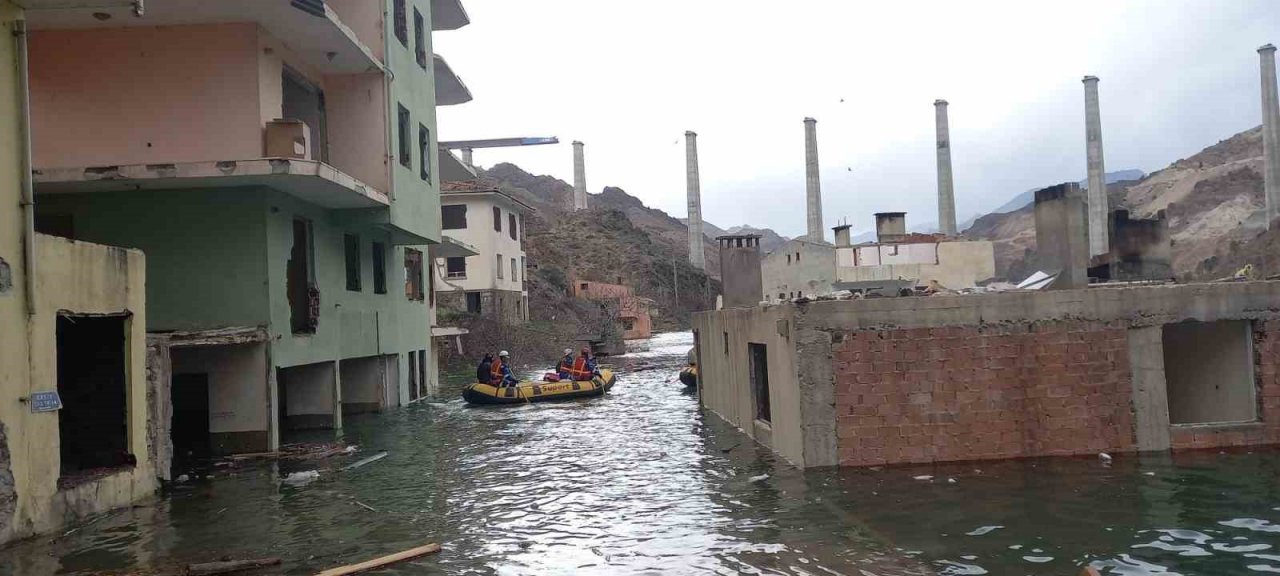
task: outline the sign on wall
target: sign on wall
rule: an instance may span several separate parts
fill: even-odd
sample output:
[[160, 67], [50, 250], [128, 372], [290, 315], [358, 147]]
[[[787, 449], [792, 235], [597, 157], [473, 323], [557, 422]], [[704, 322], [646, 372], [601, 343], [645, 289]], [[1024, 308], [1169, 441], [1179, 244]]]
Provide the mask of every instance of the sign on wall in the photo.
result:
[[57, 391], [45, 391], [43, 392], [35, 392], [31, 395], [30, 404], [32, 413], [48, 412], [60, 410], [63, 406]]

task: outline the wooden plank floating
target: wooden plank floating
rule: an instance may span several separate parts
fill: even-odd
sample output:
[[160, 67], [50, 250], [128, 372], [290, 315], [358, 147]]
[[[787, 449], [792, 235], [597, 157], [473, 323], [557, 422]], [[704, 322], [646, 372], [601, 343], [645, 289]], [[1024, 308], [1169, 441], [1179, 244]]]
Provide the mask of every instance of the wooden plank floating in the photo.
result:
[[333, 568], [316, 574], [315, 576], [344, 576], [378, 568], [429, 554], [438, 553], [441, 549], [440, 544], [432, 543], [423, 546], [367, 561], [362, 563]]

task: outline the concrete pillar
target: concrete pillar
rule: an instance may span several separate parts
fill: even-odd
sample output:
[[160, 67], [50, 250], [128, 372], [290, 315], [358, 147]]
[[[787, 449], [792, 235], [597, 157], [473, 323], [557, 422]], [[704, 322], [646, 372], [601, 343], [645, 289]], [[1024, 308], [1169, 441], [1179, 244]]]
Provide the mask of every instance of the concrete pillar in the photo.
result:
[[1134, 426], [1138, 451], [1157, 451], [1170, 449], [1170, 422], [1164, 360], [1163, 331], [1161, 326], [1133, 328], [1127, 331], [1131, 376], [1131, 390], [1134, 415]]
[[1048, 273], [1058, 272], [1060, 277], [1050, 286], [1055, 289], [1085, 288], [1088, 284], [1088, 224], [1087, 208], [1077, 183], [1066, 183], [1036, 191], [1034, 212], [1038, 258], [1041, 268]]
[[762, 269], [760, 264], [759, 235], [731, 235], [718, 237], [722, 284], [723, 308], [750, 307], [758, 305], [763, 298]]
[[818, 155], [816, 132], [816, 119], [807, 116], [804, 120], [805, 132], [805, 160], [807, 207], [807, 235], [810, 240], [816, 242], [824, 242], [824, 235]]
[[1261, 87], [1264, 154], [1264, 169], [1265, 211], [1268, 230], [1271, 226], [1271, 222], [1280, 214], [1280, 102], [1278, 102], [1275, 57], [1276, 48], [1269, 43], [1258, 49], [1261, 71]]
[[875, 214], [877, 242], [881, 244], [902, 242], [907, 237], [907, 230], [905, 218], [906, 212], [883, 212]]
[[696, 133], [692, 131], [686, 131], [686, 172], [687, 194], [687, 222], [689, 249], [689, 262], [699, 270], [705, 270], [705, 255], [703, 247], [703, 229], [700, 205], [700, 179], [697, 152]]
[[955, 213], [954, 190], [950, 149], [947, 101], [940, 99], [935, 101], [936, 130], [938, 205], [938, 220], [939, 232], [948, 236], [953, 236], [958, 233]]
[[851, 246], [851, 235], [850, 230], [851, 226], [847, 224], [843, 224], [833, 228], [835, 242], [835, 246], [838, 248]]
[[473, 157], [473, 148], [462, 148], [461, 151], [462, 156], [462, 160], [465, 165], [469, 167], [474, 168]]
[[587, 192], [585, 176], [584, 149], [584, 144], [580, 141], [572, 142], [574, 158], [574, 179], [573, 210], [583, 210], [587, 209]]
[[1109, 253], [1108, 222], [1108, 204], [1098, 93], [1098, 78], [1093, 76], [1085, 76], [1083, 80], [1085, 97], [1087, 172], [1088, 194], [1089, 256]]

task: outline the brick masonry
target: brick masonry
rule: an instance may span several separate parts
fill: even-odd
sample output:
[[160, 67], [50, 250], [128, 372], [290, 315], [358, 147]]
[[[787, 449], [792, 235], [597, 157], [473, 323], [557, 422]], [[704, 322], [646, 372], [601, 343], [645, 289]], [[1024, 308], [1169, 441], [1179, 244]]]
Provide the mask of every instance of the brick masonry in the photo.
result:
[[1171, 426], [1170, 443], [1172, 449], [1202, 449], [1280, 443], [1280, 321], [1272, 320], [1254, 322], [1253, 341], [1255, 377], [1258, 399], [1257, 404], [1260, 414], [1259, 422], [1246, 424], [1217, 426], [1179, 425]]
[[1135, 450], [1127, 332], [1124, 323], [1056, 321], [1052, 322], [859, 331], [847, 332], [833, 346], [839, 463], [848, 466], [1061, 455]]

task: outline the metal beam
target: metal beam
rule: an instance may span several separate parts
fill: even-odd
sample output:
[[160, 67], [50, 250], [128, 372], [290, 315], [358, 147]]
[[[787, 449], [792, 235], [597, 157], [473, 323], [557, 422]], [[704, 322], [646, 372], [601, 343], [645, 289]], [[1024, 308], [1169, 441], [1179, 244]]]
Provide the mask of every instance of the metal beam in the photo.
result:
[[483, 139], [473, 140], [447, 141], [439, 142], [439, 146], [448, 149], [472, 149], [529, 146], [537, 145], [558, 144], [558, 137], [515, 137], [513, 138]]

